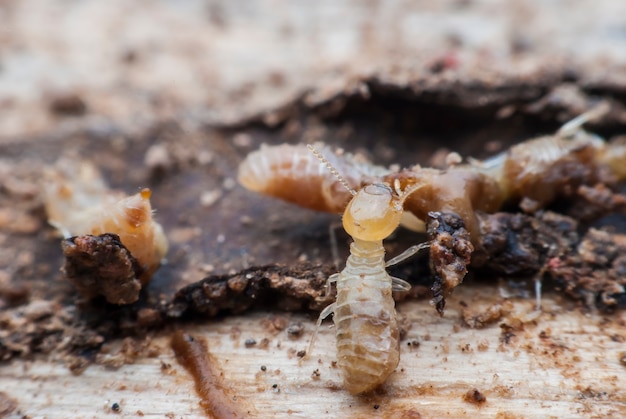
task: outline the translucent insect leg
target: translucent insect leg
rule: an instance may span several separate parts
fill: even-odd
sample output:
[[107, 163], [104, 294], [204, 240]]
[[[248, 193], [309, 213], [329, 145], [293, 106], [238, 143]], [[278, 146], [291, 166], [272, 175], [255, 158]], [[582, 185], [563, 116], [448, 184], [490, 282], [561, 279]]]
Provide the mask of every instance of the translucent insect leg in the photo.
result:
[[599, 117], [603, 115], [609, 111], [609, 106], [605, 101], [599, 105], [565, 123], [562, 127], [558, 130], [557, 135], [563, 137], [571, 137], [586, 123]]
[[421, 250], [429, 247], [431, 243], [425, 242], [420, 244], [416, 245], [410, 247], [404, 251], [399, 255], [393, 258], [386, 262], [385, 267], [389, 267], [397, 264], [409, 258], [414, 255]]
[[[334, 263], [337, 269], [341, 269], [340, 268], [341, 259], [339, 258], [339, 254], [337, 241], [336, 230], [343, 225], [339, 222], [335, 222], [329, 225], [329, 235], [331, 247], [331, 252]], [[331, 286], [328, 284], [328, 288]]]
[[534, 308], [538, 311], [540, 311], [542, 307], [541, 301], [542, 287], [542, 280], [539, 276], [535, 278], [535, 288], [536, 308]]
[[404, 280], [400, 278], [391, 276], [392, 282], [392, 291], [403, 292], [409, 291], [411, 288], [411, 284]]
[[312, 352], [313, 347], [317, 336], [318, 330], [321, 325], [322, 321], [332, 313], [334, 312], [337, 303], [332, 303], [322, 310], [318, 318], [317, 323], [307, 350], [305, 356], [308, 358]]
[[325, 294], [326, 296], [330, 295], [331, 291], [331, 284], [337, 282], [338, 279], [340, 275], [339, 273], [336, 273], [328, 277], [325, 289]]

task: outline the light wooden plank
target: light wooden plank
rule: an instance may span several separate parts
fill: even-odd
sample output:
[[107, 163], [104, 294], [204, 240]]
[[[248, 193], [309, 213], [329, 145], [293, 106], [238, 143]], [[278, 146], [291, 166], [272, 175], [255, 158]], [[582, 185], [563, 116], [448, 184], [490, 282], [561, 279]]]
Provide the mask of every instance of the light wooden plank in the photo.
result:
[[[448, 417], [589, 417], [626, 416], [626, 367], [620, 362], [626, 336], [623, 313], [611, 317], [584, 313], [559, 299], [544, 297], [544, 309], [539, 317], [524, 324], [507, 345], [503, 343], [500, 323], [514, 324], [521, 319], [532, 319], [533, 301], [515, 300], [512, 313], [485, 329], [470, 329], [462, 323], [460, 301], [483, 304], [496, 301], [494, 288], [483, 285], [460, 287], [450, 301], [445, 317], [439, 318], [425, 300], [400, 304], [399, 310], [412, 325], [401, 345], [401, 364], [378, 395], [354, 397], [342, 390], [339, 370], [333, 367], [335, 339], [331, 321], [323, 324], [312, 359], [300, 360], [295, 353], [306, 348], [314, 323], [310, 315], [258, 312], [183, 328], [188, 332], [205, 338], [234, 394], [256, 412], [250, 417], [269, 418], [310, 418], [411, 417], [407, 412], [418, 412], [423, 418]], [[42, 360], [28, 363], [17, 361], [0, 369], [4, 389], [19, 402], [19, 411], [10, 418], [22, 416], [56, 418], [66, 417], [87, 418], [114, 416], [125, 417], [169, 417], [204, 417], [191, 377], [176, 361], [169, 346], [169, 337], [165, 333], [155, 337], [153, 344], [160, 348], [158, 357], [144, 359], [116, 370], [108, 370], [102, 366], [92, 366], [79, 376], [73, 376], [63, 365]], [[279, 316], [288, 323], [304, 322], [306, 332], [296, 340], [290, 339], [286, 331], [277, 331], [270, 326], [272, 316]], [[488, 398], [482, 406], [464, 401], [463, 395], [474, 387]], [[119, 402], [123, 411], [118, 415], [109, 410], [113, 402]], [[249, 348], [245, 346], [245, 339], [256, 339], [257, 345]], [[270, 341], [266, 350], [259, 347], [263, 338]], [[320, 379], [312, 379], [312, 372], [318, 368]], [[162, 370], [162, 364], [171, 364], [171, 368]], [[416, 340], [420, 345], [407, 345]]]

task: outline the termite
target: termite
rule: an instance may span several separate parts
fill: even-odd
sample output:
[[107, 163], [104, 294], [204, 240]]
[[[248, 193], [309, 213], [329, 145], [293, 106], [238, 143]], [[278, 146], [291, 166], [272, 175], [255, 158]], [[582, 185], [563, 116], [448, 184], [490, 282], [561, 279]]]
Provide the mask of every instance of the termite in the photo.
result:
[[[434, 213], [458, 217], [458, 225], [467, 230], [471, 245], [464, 237], [457, 243], [451, 243], [443, 258], [440, 246], [431, 246], [431, 266], [440, 295], [435, 297], [436, 309], [442, 314], [445, 302], [443, 297], [462, 282], [466, 272], [465, 266], [469, 261], [469, 254], [483, 246], [479, 213], [494, 213], [507, 204], [517, 204], [524, 212], [531, 213], [547, 206], [560, 197], [575, 197], [580, 186], [602, 184], [612, 186], [626, 179], [626, 141], [607, 142], [583, 129], [583, 125], [607, 112], [609, 107], [600, 105], [567, 122], [554, 134], [531, 139], [516, 145], [493, 157], [483, 161], [468, 159], [469, 163], [452, 165], [444, 170], [415, 166], [397, 172], [376, 167], [377, 176], [359, 176], [362, 166], [358, 168], [349, 160], [332, 155], [338, 164], [350, 174], [349, 186], [357, 190], [371, 184], [401, 185], [399, 189], [407, 190], [416, 185], [420, 187], [404, 197], [404, 226], [407, 214], [413, 215], [412, 229], [423, 231], [427, 223], [430, 227], [440, 222], [429, 215]], [[336, 188], [324, 188], [332, 174], [311, 176], [294, 164], [304, 153], [305, 146], [288, 146], [266, 147], [249, 155], [240, 167], [240, 175], [248, 167], [260, 168], [255, 175], [262, 180], [249, 189], [283, 199], [309, 208], [334, 212], [341, 211], [346, 201]], [[308, 204], [301, 199], [303, 189], [308, 196], [319, 196], [319, 190], [325, 190], [324, 199], [316, 199], [314, 204]], [[458, 263], [454, 265], [449, 262], [454, 259]], [[272, 165], [259, 163], [272, 161]], [[281, 188], [288, 184], [291, 188]]]
[[[250, 154], [239, 167], [238, 180], [247, 189], [282, 199], [310, 209], [339, 213], [343, 211], [351, 197], [349, 190], [360, 188], [361, 184], [369, 179], [375, 179], [389, 172], [383, 168], [358, 159], [350, 154], [335, 154], [324, 144], [315, 144], [315, 148], [323, 155], [331, 170], [320, 164], [318, 159], [305, 145], [295, 145], [284, 144], [277, 146], [262, 145], [260, 149]], [[343, 182], [349, 189], [344, 187], [335, 175], [338, 171], [342, 173]]]
[[44, 199], [49, 223], [59, 230], [65, 238], [81, 235], [100, 235], [106, 233], [113, 233], [119, 236], [120, 240], [141, 265], [142, 273], [139, 279], [144, 286], [148, 283], [152, 275], [159, 267], [167, 251], [168, 243], [161, 225], [155, 221], [150, 201], [151, 191], [147, 188], [134, 195], [125, 197], [120, 193], [110, 190], [103, 181], [98, 170], [91, 164], [84, 162], [77, 164], [69, 160], [61, 160], [56, 167], [46, 171], [44, 186]]
[[385, 268], [409, 257], [428, 245], [412, 246], [400, 255], [386, 263], [383, 242], [399, 225], [403, 212], [403, 204], [407, 196], [419, 188], [417, 184], [402, 192], [397, 181], [392, 187], [385, 183], [372, 183], [356, 192], [350, 187], [336, 170], [310, 145], [312, 152], [327, 166], [352, 196], [343, 214], [342, 222], [345, 230], [353, 239], [345, 268], [340, 272], [329, 277], [327, 290], [334, 281], [337, 289], [336, 301], [324, 309], [320, 314], [307, 353], [311, 354], [317, 333], [322, 321], [332, 313], [336, 329], [336, 340], [338, 365], [342, 373], [345, 389], [354, 395], [370, 391], [384, 383], [399, 363], [399, 331], [392, 291], [407, 291], [411, 287], [405, 280], [389, 276]]

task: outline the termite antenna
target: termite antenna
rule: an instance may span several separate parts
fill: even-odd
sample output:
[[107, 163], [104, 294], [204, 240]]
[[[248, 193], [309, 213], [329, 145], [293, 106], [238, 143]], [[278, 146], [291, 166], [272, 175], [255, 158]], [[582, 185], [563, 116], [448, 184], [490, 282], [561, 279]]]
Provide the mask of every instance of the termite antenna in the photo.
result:
[[319, 159], [321, 163], [323, 163], [338, 180], [354, 197], [357, 194], [355, 190], [351, 188], [347, 181], [345, 179], [319, 151], [312, 145], [308, 143], [307, 147], [313, 154], [313, 155]]
[[[408, 186], [405, 190], [398, 193], [398, 204], [401, 208], [405, 201], [412, 193], [426, 185], [422, 182], [421, 182]], [[395, 178], [394, 185], [396, 191], [399, 191], [399, 180]]]

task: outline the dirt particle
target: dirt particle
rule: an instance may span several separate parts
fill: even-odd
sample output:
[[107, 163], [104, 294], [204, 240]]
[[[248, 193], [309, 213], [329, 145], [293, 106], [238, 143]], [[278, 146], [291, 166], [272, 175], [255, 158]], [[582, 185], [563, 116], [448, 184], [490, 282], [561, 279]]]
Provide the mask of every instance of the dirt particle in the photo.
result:
[[270, 319], [270, 326], [274, 331], [278, 331], [279, 332], [283, 330], [287, 327], [287, 321], [284, 317], [280, 316], [272, 316]]
[[510, 301], [504, 301], [502, 302], [498, 302], [487, 307], [475, 306], [465, 308], [462, 310], [463, 320], [466, 325], [471, 328], [478, 329], [483, 328], [488, 325], [496, 322], [512, 311], [513, 306]]
[[463, 400], [469, 403], [480, 405], [484, 404], [487, 400], [483, 393], [481, 393], [478, 389], [474, 388], [467, 391], [463, 397]]
[[257, 342], [255, 339], [249, 338], [245, 340], [244, 344], [246, 348], [249, 348], [254, 346], [258, 343]]
[[173, 163], [169, 152], [165, 144], [153, 144], [147, 151], [144, 157], [144, 165], [148, 167], [153, 173], [153, 176], [158, 173], [163, 172], [167, 170], [171, 167]]
[[200, 198], [200, 202], [203, 207], [207, 208], [211, 207], [219, 201], [223, 194], [221, 190], [217, 189], [212, 190], [203, 192]]
[[321, 374], [319, 369], [315, 369], [311, 375], [311, 378], [314, 380], [319, 380], [321, 376]]
[[232, 140], [234, 145], [239, 148], [246, 149], [251, 147], [252, 143], [252, 139], [250, 135], [243, 133], [239, 133], [234, 135]]
[[79, 116], [84, 115], [87, 111], [87, 106], [84, 100], [76, 93], [67, 93], [63, 94], [58, 94], [50, 100], [49, 109], [51, 113], [61, 116]]
[[236, 183], [235, 179], [228, 177], [229, 178], [225, 178], [222, 183], [222, 188], [227, 191], [231, 191], [232, 190], [237, 186], [237, 181]]
[[161, 315], [158, 310], [151, 308], [141, 308], [137, 313], [137, 321], [140, 326], [145, 327], [156, 326], [162, 323], [162, 319]]
[[300, 338], [304, 330], [304, 325], [300, 322], [290, 324], [287, 328], [287, 333], [290, 339], [296, 339]]
[[412, 341], [407, 342], [407, 346], [412, 348], [416, 348], [416, 349], [420, 346], [420, 342], [416, 339], [410, 340]]
[[626, 367], [626, 352], [623, 352], [619, 354], [619, 361], [622, 366]]

